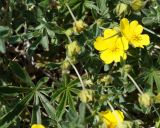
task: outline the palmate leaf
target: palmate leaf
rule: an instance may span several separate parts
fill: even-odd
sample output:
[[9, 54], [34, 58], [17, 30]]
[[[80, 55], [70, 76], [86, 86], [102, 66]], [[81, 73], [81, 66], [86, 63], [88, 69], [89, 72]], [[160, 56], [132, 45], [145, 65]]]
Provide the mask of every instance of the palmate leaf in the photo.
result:
[[154, 81], [157, 87], [157, 91], [160, 92], [160, 70], [159, 70], [155, 68], [150, 68], [152, 69], [146, 69], [144, 74], [144, 78], [149, 85], [153, 86], [154, 83]]
[[80, 80], [73, 80], [69, 82], [64, 76], [64, 81], [62, 82], [62, 86], [52, 94], [52, 97], [51, 102], [55, 102], [56, 98], [58, 100], [58, 104], [56, 114], [57, 118], [59, 118], [60, 119], [63, 114], [65, 109], [68, 104], [69, 106], [69, 108], [73, 110], [71, 111], [75, 111], [74, 98], [75, 97], [71, 95], [76, 94], [79, 92], [79, 91], [77, 87], [77, 85], [79, 81]]
[[7, 114], [0, 118], [0, 128], [8, 128], [11, 123], [12, 123], [14, 119], [16, 119], [19, 115], [25, 108], [28, 104], [31, 99], [32, 99], [33, 95], [33, 93], [30, 93], [27, 95], [13, 107]]
[[85, 103], [81, 103], [79, 106], [79, 112], [72, 111], [71, 109], [67, 112], [65, 121], [62, 121], [62, 128], [72, 128], [70, 127], [77, 128], [84, 128], [85, 126], [84, 127], [85, 115], [86, 107]]

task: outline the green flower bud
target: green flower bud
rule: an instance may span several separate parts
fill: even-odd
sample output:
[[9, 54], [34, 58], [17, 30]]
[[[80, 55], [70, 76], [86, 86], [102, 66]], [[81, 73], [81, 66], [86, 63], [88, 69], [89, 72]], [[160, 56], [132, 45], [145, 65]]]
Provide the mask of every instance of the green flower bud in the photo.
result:
[[88, 79], [83, 81], [85, 83], [83, 84], [89, 87], [91, 87], [93, 85], [93, 81], [92, 83], [91, 79]]
[[128, 64], [124, 66], [123, 69], [125, 73], [129, 73], [132, 69], [132, 66]]
[[132, 0], [131, 4], [131, 8], [135, 11], [138, 11], [142, 9], [144, 4], [143, 5], [143, 1], [141, 0]]
[[92, 99], [93, 91], [89, 89], [84, 89], [83, 91], [82, 89], [78, 95], [81, 101], [85, 103], [90, 102], [88, 101], [92, 101], [93, 97]]
[[66, 60], [65, 59], [61, 65], [61, 69], [64, 70], [68, 70], [70, 66], [70, 63]]
[[70, 28], [66, 30], [65, 33], [67, 36], [71, 36], [73, 31], [72, 30], [71, 28]]
[[108, 84], [112, 84], [113, 80], [113, 77], [110, 75], [106, 75], [108, 76], [103, 76], [100, 80], [100, 82], [104, 83], [108, 85]]
[[87, 24], [81, 20], [79, 20], [73, 23], [73, 31], [77, 33], [79, 33], [83, 31], [87, 26]]
[[123, 17], [128, 14], [128, 5], [124, 3], [118, 3], [115, 9], [115, 12], [118, 17]]
[[104, 21], [103, 19], [99, 19], [96, 21], [97, 25], [102, 25]]
[[138, 100], [140, 104], [141, 105], [147, 108], [148, 107], [150, 107], [152, 103], [151, 96], [147, 93], [142, 93], [144, 94], [140, 94], [138, 98]]
[[73, 57], [80, 53], [81, 48], [80, 47], [77, 42], [78, 41], [72, 41], [74, 42], [70, 43], [66, 46], [67, 52], [67, 56], [72, 58]]

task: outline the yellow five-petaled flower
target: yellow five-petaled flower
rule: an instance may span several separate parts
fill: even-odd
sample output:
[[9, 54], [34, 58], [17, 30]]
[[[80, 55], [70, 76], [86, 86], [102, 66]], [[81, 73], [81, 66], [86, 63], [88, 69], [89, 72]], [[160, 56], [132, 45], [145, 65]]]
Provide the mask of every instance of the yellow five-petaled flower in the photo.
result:
[[146, 34], [141, 34], [143, 31], [143, 27], [138, 23], [139, 22], [135, 20], [130, 23], [129, 23], [128, 19], [124, 18], [120, 21], [120, 27], [122, 35], [126, 37], [126, 38], [133, 47], [138, 47], [143, 48], [145, 44], [146, 45], [149, 45], [150, 41], [149, 36]]
[[109, 64], [113, 62], [113, 61], [116, 62], [120, 62], [120, 60], [121, 58], [125, 60], [127, 56], [126, 55], [125, 50], [129, 49], [128, 48], [128, 42], [126, 38], [120, 35], [120, 34], [117, 29], [113, 28], [115, 29], [105, 29], [104, 32], [103, 37], [101, 36], [97, 37], [96, 42], [95, 40], [94, 45], [95, 49], [96, 49], [101, 52], [100, 57], [106, 64]]

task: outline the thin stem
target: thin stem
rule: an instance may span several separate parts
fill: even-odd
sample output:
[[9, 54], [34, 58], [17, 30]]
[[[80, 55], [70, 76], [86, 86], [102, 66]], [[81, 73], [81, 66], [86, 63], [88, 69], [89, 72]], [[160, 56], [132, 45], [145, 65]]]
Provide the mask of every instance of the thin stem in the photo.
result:
[[154, 105], [154, 103], [152, 106], [154, 109], [159, 119], [160, 119], [160, 115], [158, 111], [157, 110], [157, 109]]
[[[142, 94], [143, 94], [143, 92], [138, 85], [134, 80], [128, 73], [127, 75], [129, 79], [130, 77], [130, 79], [134, 84], [138, 91]], [[152, 105], [158, 117], [160, 118], [160, 114], [158, 113], [157, 108], [153, 105]]]
[[72, 11], [67, 3], [65, 3], [65, 4], [69, 11], [75, 23], [77, 21]]
[[128, 78], [132, 81], [135, 86], [140, 93], [141, 94], [143, 94], [143, 92], [135, 81], [129, 74], [127, 74]]
[[66, 60], [67, 59], [75, 71], [79, 79], [83, 90], [85, 89], [85, 87], [81, 77], [77, 69], [74, 65], [67, 56]]
[[149, 29], [145, 27], [144, 26], [144, 30], [158, 37], [159, 39], [160, 37], [160, 35]]
[[72, 42], [71, 38], [66, 34], [65, 34], [67, 37], [70, 43]]

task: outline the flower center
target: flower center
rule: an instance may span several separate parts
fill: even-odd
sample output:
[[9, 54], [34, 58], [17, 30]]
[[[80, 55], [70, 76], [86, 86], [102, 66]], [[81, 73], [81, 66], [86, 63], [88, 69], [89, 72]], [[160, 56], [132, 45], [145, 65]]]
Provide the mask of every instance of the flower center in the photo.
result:
[[118, 47], [114, 47], [110, 50], [113, 52], [118, 52], [119, 50], [119, 48]]
[[137, 35], [132, 35], [131, 40], [136, 41], [141, 41], [142, 40], [141, 36]]

